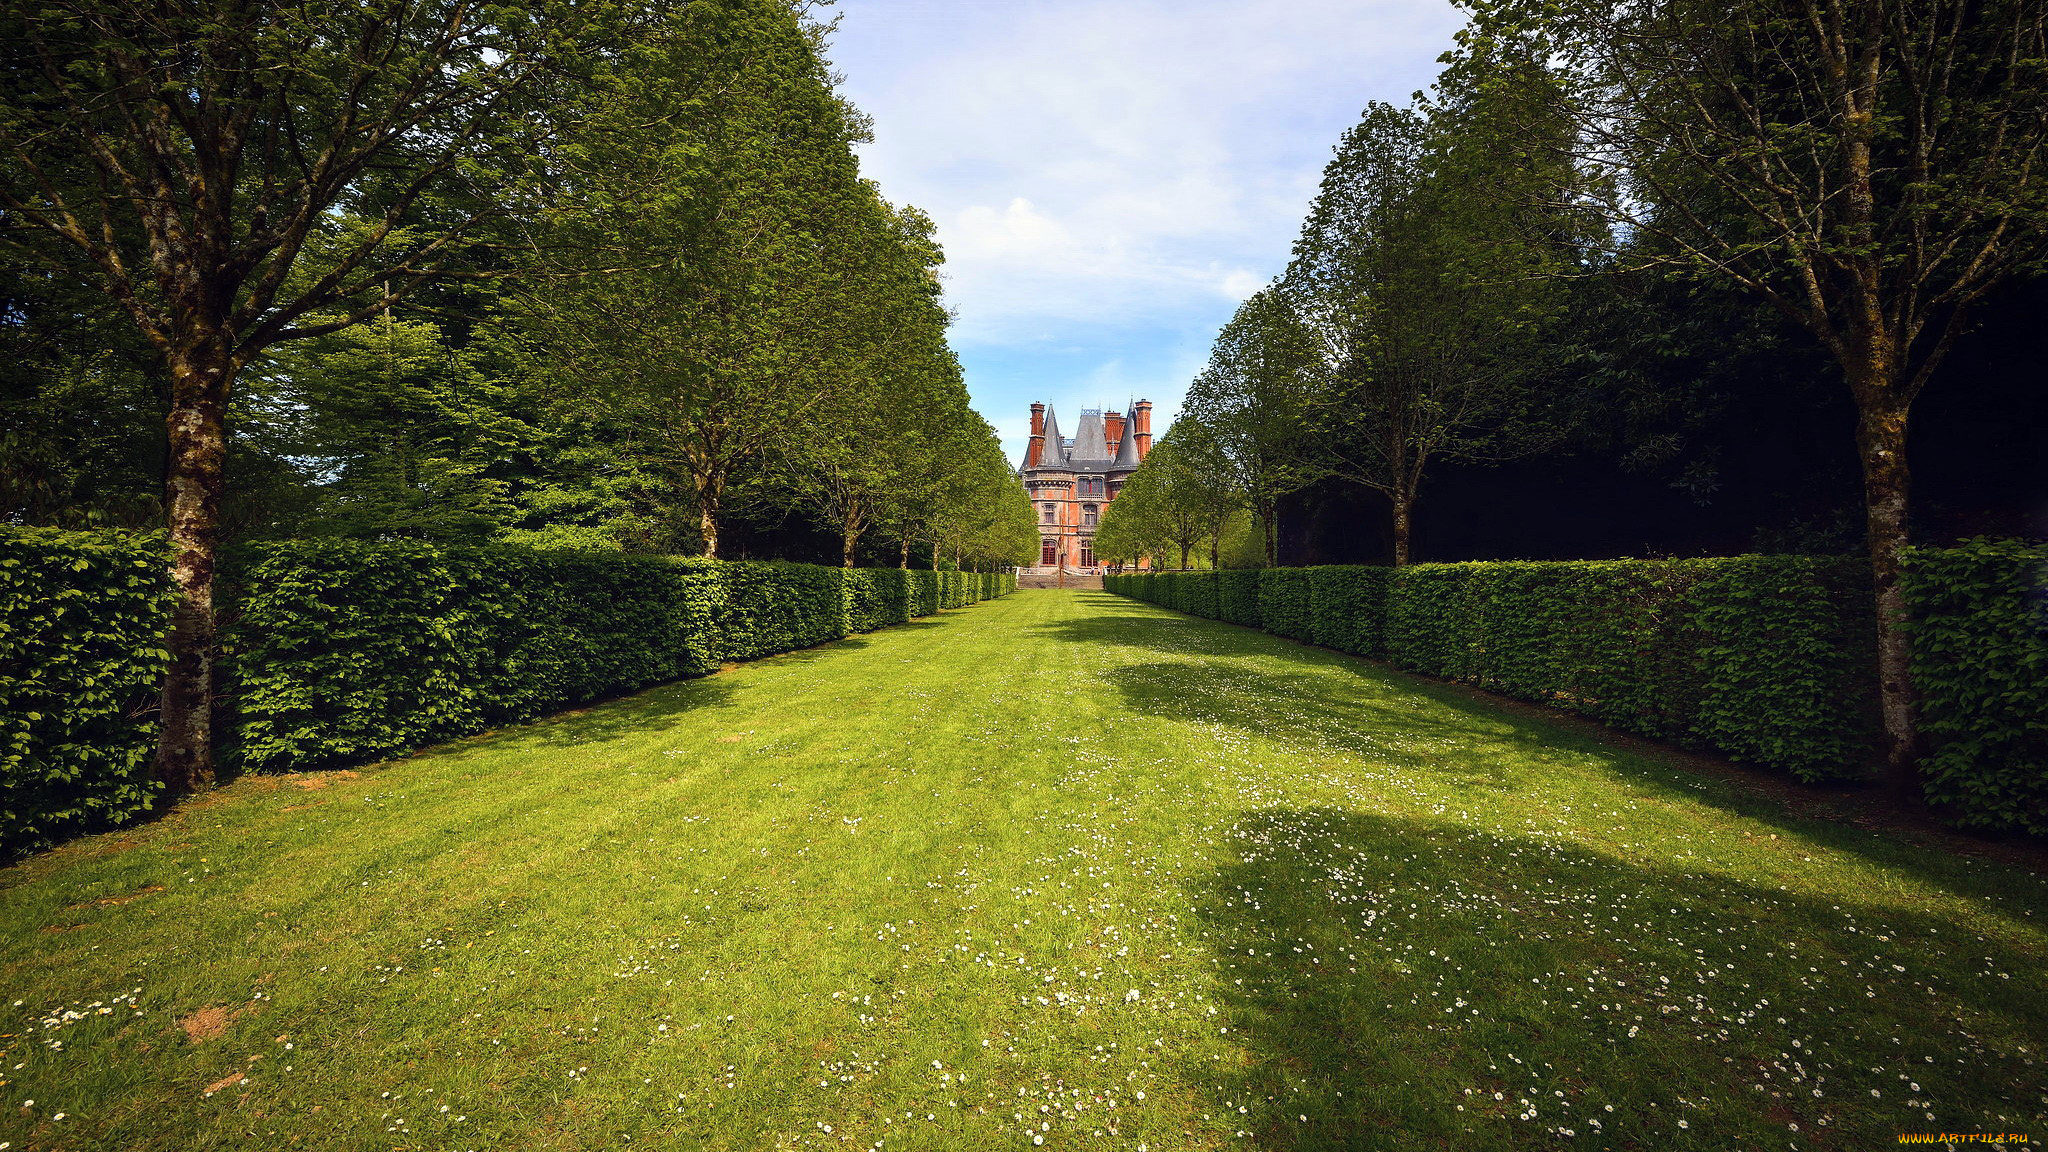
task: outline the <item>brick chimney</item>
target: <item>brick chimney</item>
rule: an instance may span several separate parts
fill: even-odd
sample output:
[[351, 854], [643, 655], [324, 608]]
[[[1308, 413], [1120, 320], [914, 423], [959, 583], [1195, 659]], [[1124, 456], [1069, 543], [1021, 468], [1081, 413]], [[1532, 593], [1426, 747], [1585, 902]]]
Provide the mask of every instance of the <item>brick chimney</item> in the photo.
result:
[[1042, 458], [1044, 435], [1044, 419], [1045, 405], [1041, 402], [1034, 402], [1031, 406], [1030, 438], [1022, 468], [1029, 469], [1037, 466]]
[[1104, 411], [1105, 436], [1111, 456], [1115, 455], [1116, 450], [1122, 439], [1124, 431], [1124, 415], [1113, 411]]
[[1139, 458], [1141, 462], [1149, 452], [1152, 440], [1151, 417], [1152, 403], [1148, 400], [1138, 400], [1134, 408], [1135, 433], [1134, 437]]

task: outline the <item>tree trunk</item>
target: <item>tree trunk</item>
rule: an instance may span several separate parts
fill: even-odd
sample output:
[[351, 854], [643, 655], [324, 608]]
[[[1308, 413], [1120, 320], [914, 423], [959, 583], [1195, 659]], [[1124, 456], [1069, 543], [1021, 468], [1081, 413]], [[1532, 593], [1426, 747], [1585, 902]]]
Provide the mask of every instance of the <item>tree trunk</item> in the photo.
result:
[[857, 543], [861, 533], [858, 513], [850, 507], [843, 518], [842, 530], [843, 546], [842, 555], [843, 567], [849, 569], [855, 567], [855, 554]]
[[1392, 509], [1393, 563], [1395, 567], [1407, 566], [1410, 562], [1410, 544], [1413, 500], [1413, 492], [1403, 492], [1395, 493], [1391, 498]]
[[1212, 571], [1220, 570], [1220, 532], [1210, 538], [1211, 566]]
[[1180, 571], [1185, 571], [1189, 568], [1191, 547], [1186, 543], [1182, 543], [1180, 549], [1182, 562], [1180, 566]]
[[906, 538], [900, 541], [899, 564], [899, 569], [908, 571], [908, 556], [910, 545], [908, 539]]
[[1900, 576], [1908, 535], [1909, 468], [1905, 453], [1908, 408], [1906, 403], [1863, 404], [1859, 416], [1857, 437], [1862, 466], [1868, 543], [1875, 603], [1878, 686], [1887, 784], [1901, 795], [1916, 794], [1920, 784], [1915, 759], [1917, 748], [1916, 718], [1905, 627], [1908, 612]]
[[213, 664], [216, 633], [213, 593], [226, 453], [225, 410], [235, 366], [227, 333], [216, 330], [169, 354], [173, 397], [167, 423], [166, 499], [174, 599], [166, 639], [167, 659], [160, 701], [160, 728], [155, 764], [156, 776], [176, 792], [208, 788], [214, 781], [212, 728]]
[[1277, 567], [1277, 503], [1267, 505], [1261, 516], [1262, 538], [1266, 560], [1269, 567]]
[[699, 525], [703, 557], [718, 559], [719, 537], [718, 514], [722, 487], [716, 479], [699, 476], [697, 483], [697, 499], [700, 516]]

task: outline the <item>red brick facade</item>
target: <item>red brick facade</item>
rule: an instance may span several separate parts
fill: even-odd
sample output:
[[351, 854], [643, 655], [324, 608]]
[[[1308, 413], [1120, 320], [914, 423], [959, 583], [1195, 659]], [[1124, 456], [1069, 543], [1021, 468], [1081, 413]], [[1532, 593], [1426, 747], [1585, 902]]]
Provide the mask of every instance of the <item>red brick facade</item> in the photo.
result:
[[1148, 453], [1152, 441], [1150, 401], [1139, 400], [1124, 415], [1084, 409], [1074, 438], [1063, 439], [1055, 415], [1042, 403], [1032, 404], [1031, 435], [1019, 475], [1032, 501], [1041, 536], [1039, 568], [1094, 569], [1093, 537], [1101, 516], [1124, 482]]

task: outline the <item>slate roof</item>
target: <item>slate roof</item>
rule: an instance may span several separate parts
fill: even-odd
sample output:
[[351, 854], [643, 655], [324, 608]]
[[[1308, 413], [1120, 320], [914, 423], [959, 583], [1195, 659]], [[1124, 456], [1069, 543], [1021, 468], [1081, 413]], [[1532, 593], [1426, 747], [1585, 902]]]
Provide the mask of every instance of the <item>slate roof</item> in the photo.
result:
[[1106, 470], [1112, 463], [1111, 452], [1106, 442], [1105, 428], [1100, 411], [1083, 409], [1074, 444], [1069, 453], [1069, 464], [1077, 472], [1097, 472]]
[[1136, 422], [1135, 407], [1127, 412], [1123, 425], [1122, 435], [1113, 461], [1109, 467], [1119, 470], [1135, 470], [1140, 464], [1136, 442]]
[[1048, 407], [1045, 418], [1043, 447], [1040, 460], [1035, 468], [1073, 471], [1068, 461], [1067, 451], [1063, 446], [1063, 440], [1059, 432], [1055, 413]]

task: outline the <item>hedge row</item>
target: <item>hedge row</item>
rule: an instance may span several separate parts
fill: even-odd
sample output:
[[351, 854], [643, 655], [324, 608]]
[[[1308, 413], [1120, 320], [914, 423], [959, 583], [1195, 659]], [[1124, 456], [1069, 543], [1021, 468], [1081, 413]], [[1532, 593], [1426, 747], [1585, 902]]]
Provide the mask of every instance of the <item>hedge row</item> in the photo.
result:
[[[1192, 614], [1239, 623], [1588, 716], [1611, 726], [1814, 779], [1866, 776], [1875, 761], [1876, 729], [1867, 574], [1862, 561], [1836, 558], [1749, 556], [1675, 561], [1511, 562], [1143, 574], [1108, 577], [1107, 589]], [[1907, 585], [1914, 613], [1915, 674], [1922, 701], [1928, 795], [1966, 825], [2048, 832], [2048, 612], [2042, 602], [2048, 547], [1981, 541], [1953, 549], [1914, 550]]]
[[149, 769], [155, 733], [145, 718], [155, 705], [164, 655], [160, 644], [168, 601], [160, 539], [108, 532], [88, 533], [33, 529], [0, 529], [0, 854], [53, 842], [78, 830], [112, 822], [146, 808], [154, 796]]
[[[371, 760], [648, 685], [705, 673], [722, 664], [802, 648], [1008, 593], [1013, 575], [844, 569], [795, 564], [709, 561], [495, 547], [451, 548], [404, 542], [303, 541], [259, 546], [239, 561], [223, 589], [224, 760], [250, 770], [332, 767]], [[0, 530], [0, 851], [9, 855], [122, 819], [146, 807], [156, 793], [149, 771], [165, 592], [160, 541], [131, 535]]]
[[2016, 828], [2048, 836], [2048, 547], [1977, 539], [1954, 549], [1914, 551], [1906, 571], [1906, 592], [1915, 609], [1912, 633], [1914, 682], [1921, 699], [1920, 725], [1926, 750], [1921, 764], [1930, 800], [1950, 807], [1965, 825], [1993, 829]]

